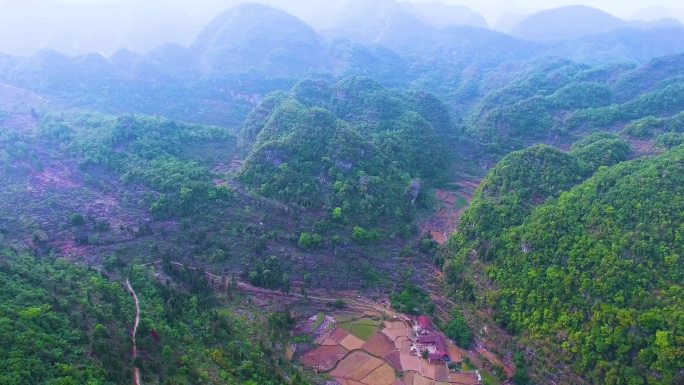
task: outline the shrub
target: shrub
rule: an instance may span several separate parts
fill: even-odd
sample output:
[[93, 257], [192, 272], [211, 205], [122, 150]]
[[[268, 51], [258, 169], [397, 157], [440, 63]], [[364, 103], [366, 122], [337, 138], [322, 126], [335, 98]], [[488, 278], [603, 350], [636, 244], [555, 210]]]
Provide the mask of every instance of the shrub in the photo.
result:
[[71, 216], [70, 221], [73, 226], [80, 226], [84, 225], [85, 221], [85, 219], [83, 215], [79, 213], [76, 213]]
[[320, 247], [323, 242], [322, 236], [318, 234], [310, 234], [306, 232], [302, 232], [300, 236], [298, 243], [299, 246], [304, 249], [307, 250]]
[[353, 230], [352, 235], [352, 239], [359, 244], [364, 243], [368, 243], [379, 240], [380, 236], [378, 232], [373, 230], [369, 231], [359, 226], [355, 226]]

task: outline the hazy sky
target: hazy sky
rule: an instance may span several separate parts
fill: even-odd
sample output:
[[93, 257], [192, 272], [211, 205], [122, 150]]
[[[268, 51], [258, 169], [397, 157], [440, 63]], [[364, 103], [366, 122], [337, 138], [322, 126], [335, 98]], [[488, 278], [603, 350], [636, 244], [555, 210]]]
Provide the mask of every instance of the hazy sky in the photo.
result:
[[[144, 51], [155, 47], [164, 42], [175, 42], [187, 45], [206, 24], [220, 12], [245, 0], [0, 0], [0, 51], [16, 54], [30, 54], [41, 48], [51, 48], [70, 54], [96, 51], [107, 54], [119, 48], [127, 48], [138, 51]], [[487, 20], [490, 26], [505, 29], [503, 24], [496, 23], [505, 14], [527, 14], [544, 9], [573, 4], [582, 4], [602, 9], [615, 15], [629, 20], [634, 19], [651, 20], [666, 16], [676, 17], [684, 22], [684, 0], [591, 0], [441, 0], [446, 3], [464, 5], [482, 14]], [[346, 0], [252, 0], [281, 8], [301, 18], [315, 28], [326, 29]], [[353, 0], [358, 2], [367, 1], [387, 2], [392, 0]], [[427, 1], [423, 0], [402, 0], [407, 1]], [[517, 18], [510, 16], [509, 21]]]
[[[684, 2], [680, 0], [657, 0], [653, 1], [637, 0], [508, 0], [441, 0], [446, 3], [465, 5], [481, 13], [492, 23], [502, 15], [506, 13], [528, 13], [543, 9], [575, 4], [582, 4], [602, 9], [622, 18], [630, 18], [634, 15], [643, 11], [659, 16], [667, 12], [673, 16], [684, 20]], [[104, 3], [109, 4], [126, 4], [150, 2], [161, 3], [170, 3], [189, 10], [208, 5], [212, 8], [223, 3], [227, 6], [242, 1], [238, 0], [56, 0], [63, 3], [82, 4]], [[306, 7], [320, 8], [324, 4], [338, 1], [336, 0], [255, 0], [259, 2], [266, 2], [299, 11]], [[26, 1], [24, 0], [0, 0], [1, 2]], [[406, 0], [410, 1], [427, 1], [425, 0]]]

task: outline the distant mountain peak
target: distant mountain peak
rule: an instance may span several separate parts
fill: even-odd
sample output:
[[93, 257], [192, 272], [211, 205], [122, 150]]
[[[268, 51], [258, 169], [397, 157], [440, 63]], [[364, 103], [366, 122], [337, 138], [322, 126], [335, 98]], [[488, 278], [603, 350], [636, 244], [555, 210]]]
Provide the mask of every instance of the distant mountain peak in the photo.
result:
[[511, 34], [517, 37], [530, 40], [560, 40], [604, 32], [623, 27], [627, 25], [625, 21], [599, 9], [583, 5], [571, 5], [551, 9], [547, 9], [530, 15], [519, 21], [515, 27], [511, 29]]
[[[272, 73], [305, 73], [321, 65], [324, 48], [322, 39], [311, 27], [298, 18], [282, 10], [265, 5], [252, 3], [244, 3], [231, 8], [218, 15], [198, 36], [191, 48], [200, 59], [200, 65], [203, 72], [218, 72], [223, 73], [256, 70]], [[300, 54], [307, 51], [307, 55]]]

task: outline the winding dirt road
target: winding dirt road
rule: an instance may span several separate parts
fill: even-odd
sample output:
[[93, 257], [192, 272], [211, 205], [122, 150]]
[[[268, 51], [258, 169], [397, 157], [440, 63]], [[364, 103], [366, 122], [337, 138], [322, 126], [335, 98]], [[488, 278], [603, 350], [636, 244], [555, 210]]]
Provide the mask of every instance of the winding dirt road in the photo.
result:
[[[138, 297], [130, 283], [128, 279], [126, 279], [126, 286], [128, 290], [131, 294], [134, 300], [135, 306], [135, 320], [134, 325], [132, 331], [132, 357], [134, 361], [137, 357], [137, 353], [136, 336], [140, 318], [140, 310]], [[134, 385], [141, 385], [140, 376], [140, 371], [138, 367], [134, 367]]]

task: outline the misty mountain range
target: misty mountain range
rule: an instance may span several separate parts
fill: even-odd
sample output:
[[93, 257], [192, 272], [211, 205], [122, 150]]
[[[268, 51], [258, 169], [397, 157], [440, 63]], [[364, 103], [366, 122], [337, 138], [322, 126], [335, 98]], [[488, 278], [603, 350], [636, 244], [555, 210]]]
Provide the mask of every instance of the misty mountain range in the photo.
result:
[[[121, 48], [141, 52], [151, 50], [164, 43], [171, 42], [185, 46], [190, 45], [205, 26], [207, 14], [215, 14], [237, 2], [209, 2], [210, 6], [195, 11], [172, 6], [160, 0], [117, 4], [70, 4], [39, 0], [29, 0], [18, 2], [0, 2], [0, 34], [16, 38], [0, 40], [0, 52], [23, 55], [32, 54], [41, 49], [48, 48], [71, 55], [95, 52], [110, 55]], [[594, 8], [583, 6], [568, 6], [545, 10], [528, 15], [506, 15], [490, 27], [482, 15], [464, 6], [446, 4], [436, 1], [414, 3], [391, 0], [374, 1], [354, 0], [325, 2], [324, 6], [320, 4], [300, 6], [277, 0], [269, 0], [265, 3], [292, 10], [305, 21], [322, 37], [329, 40], [341, 37], [365, 43], [382, 43], [389, 30], [400, 20], [410, 20], [420, 24], [420, 28], [449, 28], [465, 26], [507, 33], [517, 38], [534, 41], [560, 40], [624, 29], [643, 31], [682, 27], [681, 22], [674, 18], [643, 15], [654, 21], [626, 21]]]
[[[435, 3], [399, 7], [393, 0], [388, 0], [363, 9], [361, 1], [343, 11], [336, 28], [321, 33], [293, 15], [273, 7], [257, 4], [241, 4], [222, 12], [186, 45], [169, 43], [141, 53], [130, 50], [118, 50], [108, 57], [97, 53], [71, 56], [52, 50], [43, 50], [31, 56], [0, 55], [0, 82], [27, 89], [48, 97], [53, 103], [95, 107], [113, 112], [137, 111], [174, 116], [191, 121], [219, 124], [239, 124], [256, 101], [271, 91], [289, 89], [303, 76], [336, 79], [351, 75], [372, 77], [386, 86], [424, 89], [423, 85], [443, 84], [445, 91], [433, 90], [455, 108], [466, 108], [473, 98], [478, 82], [498, 67], [518, 61], [535, 61], [550, 57], [559, 57], [597, 65], [623, 63], [627, 68], [645, 63], [654, 58], [684, 52], [684, 27], [678, 23], [627, 23], [599, 11], [583, 7], [566, 7], [533, 15], [519, 23], [516, 33], [526, 35], [528, 40], [465, 23], [482, 25], [482, 20], [471, 13], [457, 13], [462, 24], [446, 26], [446, 19], [457, 20]], [[554, 33], [568, 38], [549, 40], [538, 31], [550, 30], [544, 20], [562, 19], [562, 13], [593, 20], [597, 23], [558, 23]], [[170, 97], [151, 100], [143, 96], [151, 92]], [[97, 30], [92, 34], [83, 34], [84, 38], [98, 40]], [[613, 29], [606, 30], [606, 19], [612, 20]]]

